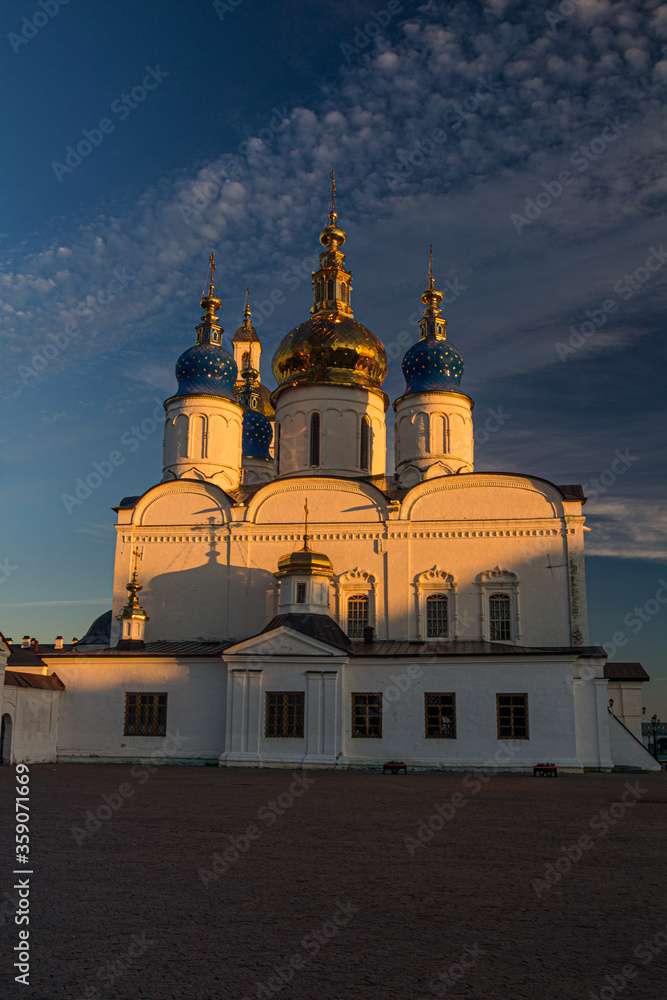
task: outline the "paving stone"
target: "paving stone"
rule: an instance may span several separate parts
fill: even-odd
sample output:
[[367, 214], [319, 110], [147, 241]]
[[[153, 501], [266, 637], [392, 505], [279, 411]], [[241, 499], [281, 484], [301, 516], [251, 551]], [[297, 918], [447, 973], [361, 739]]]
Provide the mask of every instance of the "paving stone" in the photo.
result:
[[[314, 784], [288, 805], [291, 770], [161, 767], [141, 786], [129, 767], [99, 764], [31, 767], [31, 943], [33, 951], [30, 991], [14, 983], [10, 955], [17, 938], [14, 923], [0, 925], [3, 963], [0, 996], [55, 1000], [168, 998], [316, 1000], [454, 997], [472, 1000], [590, 1000], [631, 962], [638, 975], [617, 991], [623, 1000], [663, 1000], [667, 947], [645, 966], [633, 950], [667, 928], [665, 899], [667, 787], [665, 775], [560, 775], [555, 781], [502, 773], [481, 782], [453, 772], [415, 772], [399, 778], [374, 772], [303, 772]], [[0, 843], [12, 845], [13, 769], [0, 768]], [[100, 826], [77, 843], [72, 831], [113, 798], [124, 782], [135, 790], [114, 809], [102, 807]], [[574, 863], [565, 859], [583, 835], [592, 843]], [[212, 872], [216, 852], [226, 868], [204, 885], [199, 870]], [[11, 893], [12, 869], [7, 864], [3, 884]], [[276, 979], [276, 967], [292, 977], [282, 985]], [[534, 887], [551, 870], [553, 884]], [[623, 793], [631, 803], [619, 818]], [[461, 958], [477, 953], [464, 969]]]

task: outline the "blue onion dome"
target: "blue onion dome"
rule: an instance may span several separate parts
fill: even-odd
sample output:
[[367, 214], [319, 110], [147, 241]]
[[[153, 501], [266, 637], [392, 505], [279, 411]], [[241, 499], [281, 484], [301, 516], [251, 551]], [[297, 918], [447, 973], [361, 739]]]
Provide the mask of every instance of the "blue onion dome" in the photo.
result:
[[183, 353], [177, 361], [175, 370], [178, 386], [177, 396], [202, 394], [220, 396], [234, 400], [233, 388], [237, 377], [237, 366], [232, 356], [220, 346], [209, 343], [200, 343], [191, 347]]
[[270, 447], [273, 437], [273, 427], [271, 421], [262, 413], [256, 410], [246, 409], [243, 416], [242, 447], [243, 458], [248, 457], [271, 460]]
[[221, 300], [214, 295], [214, 281], [215, 262], [213, 252], [211, 258], [209, 293], [201, 298], [200, 304], [204, 312], [200, 323], [196, 328], [196, 343], [182, 354], [176, 363], [175, 372], [178, 383], [178, 390], [175, 396], [197, 395], [204, 394], [234, 399], [233, 389], [238, 373], [237, 366], [232, 356], [222, 345], [223, 328], [218, 322], [217, 312], [221, 306]]
[[423, 315], [419, 321], [421, 339], [407, 350], [402, 362], [402, 369], [406, 382], [405, 395], [428, 391], [459, 391], [464, 365], [461, 354], [446, 338], [446, 321], [442, 316], [439, 306], [443, 299], [443, 293], [434, 288], [432, 246], [431, 248], [428, 276], [428, 287], [421, 296], [423, 302], [426, 307]]
[[460, 383], [465, 367], [461, 355], [452, 344], [444, 340], [433, 338], [424, 338], [408, 349], [402, 362], [402, 369], [406, 382], [406, 394], [427, 391], [459, 391]]

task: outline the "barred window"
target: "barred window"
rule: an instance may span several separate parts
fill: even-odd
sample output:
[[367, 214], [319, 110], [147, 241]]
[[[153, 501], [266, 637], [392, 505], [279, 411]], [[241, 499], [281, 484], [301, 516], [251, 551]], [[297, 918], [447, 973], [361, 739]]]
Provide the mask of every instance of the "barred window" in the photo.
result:
[[510, 613], [510, 599], [509, 595], [500, 593], [490, 595], [489, 600], [490, 638], [491, 641], [505, 641], [511, 639]]
[[266, 701], [265, 736], [270, 737], [304, 737], [304, 714], [305, 692], [266, 692]]
[[310, 423], [310, 466], [319, 466], [320, 462], [320, 417], [319, 413], [312, 413]]
[[359, 737], [382, 738], [382, 693], [357, 693], [352, 695], [352, 737]]
[[363, 471], [369, 471], [369, 445], [370, 441], [369, 428], [369, 419], [364, 415], [361, 420], [360, 433], [360, 469]]
[[498, 739], [528, 739], [527, 694], [497, 694], [497, 701]]
[[296, 603], [305, 603], [306, 599], [306, 583], [297, 583], [296, 588]]
[[364, 629], [368, 624], [368, 614], [369, 600], [367, 596], [363, 595], [353, 595], [348, 600], [348, 625], [347, 630], [349, 638], [354, 639], [364, 637]]
[[444, 637], [448, 637], [448, 600], [446, 595], [440, 594], [429, 595], [426, 600], [427, 638]]
[[167, 693], [125, 693], [125, 720], [124, 735], [131, 736], [166, 736], [167, 698]]
[[456, 738], [455, 694], [449, 693], [426, 693], [424, 697], [425, 709], [425, 738]]

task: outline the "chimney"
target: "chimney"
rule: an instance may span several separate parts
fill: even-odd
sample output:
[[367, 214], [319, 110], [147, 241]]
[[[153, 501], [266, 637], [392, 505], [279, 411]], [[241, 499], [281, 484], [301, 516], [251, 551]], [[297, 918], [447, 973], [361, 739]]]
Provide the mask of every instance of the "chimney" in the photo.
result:
[[372, 644], [374, 641], [374, 628], [371, 626], [364, 626], [363, 636], [363, 640], [364, 644]]
[[39, 648], [39, 644], [37, 639], [34, 637], [30, 639], [30, 644], [34, 652], [37, 653]]
[[27, 649], [30, 648], [30, 637], [27, 635], [25, 635], [22, 640], [21, 648]]
[[56, 636], [54, 649], [59, 650], [63, 649], [63, 639], [62, 635]]

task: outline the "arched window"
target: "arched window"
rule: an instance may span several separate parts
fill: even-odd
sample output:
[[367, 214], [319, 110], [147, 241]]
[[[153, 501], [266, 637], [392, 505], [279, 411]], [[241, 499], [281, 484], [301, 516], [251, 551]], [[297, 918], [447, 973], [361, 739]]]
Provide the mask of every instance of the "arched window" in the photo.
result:
[[369, 602], [368, 596], [359, 594], [349, 597], [347, 609], [347, 631], [350, 639], [364, 638], [364, 629], [368, 624]]
[[421, 412], [416, 415], [414, 420], [416, 443], [416, 451], [418, 456], [422, 457], [430, 453], [430, 439], [429, 416], [427, 413]]
[[442, 594], [432, 594], [427, 597], [426, 602], [426, 632], [427, 638], [448, 637], [448, 600], [446, 595]]
[[370, 427], [368, 417], [362, 415], [360, 430], [360, 469], [363, 471], [369, 471], [370, 465]]
[[334, 300], [334, 283], [332, 279], [328, 279], [327, 282], [327, 300]]
[[250, 365], [250, 353], [246, 351], [242, 356], [242, 369], [247, 369]]
[[310, 423], [310, 466], [320, 466], [320, 417], [319, 413], [312, 413]]
[[489, 600], [489, 609], [490, 641], [507, 641], [511, 639], [511, 633], [510, 612], [511, 604], [509, 594], [495, 593], [490, 595]]
[[341, 285], [341, 299], [343, 303], [347, 303], [347, 285], [343, 282]]

